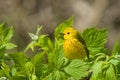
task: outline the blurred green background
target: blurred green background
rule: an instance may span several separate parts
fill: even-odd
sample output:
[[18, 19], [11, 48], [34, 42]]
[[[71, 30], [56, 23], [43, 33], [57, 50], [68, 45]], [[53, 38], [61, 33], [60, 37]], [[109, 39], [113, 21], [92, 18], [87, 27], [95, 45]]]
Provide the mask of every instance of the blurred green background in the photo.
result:
[[24, 48], [30, 42], [30, 38], [28, 34], [28, 32], [34, 32], [36, 31], [36, 27], [38, 24], [43, 25], [42, 32], [42, 33], [49, 34], [51, 38], [53, 35], [55, 27], [65, 20], [69, 18], [70, 16], [74, 15], [74, 27], [80, 31], [81, 31], [86, 28], [91, 26], [96, 25], [101, 28], [107, 27], [109, 29], [108, 40], [107, 45], [105, 45], [111, 49], [114, 43], [117, 39], [120, 40], [120, 0], [0, 0], [0, 22], [7, 22], [7, 25], [13, 25], [14, 27], [14, 36], [13, 43], [17, 44], [18, 46], [18, 48], [16, 49], [20, 50]]

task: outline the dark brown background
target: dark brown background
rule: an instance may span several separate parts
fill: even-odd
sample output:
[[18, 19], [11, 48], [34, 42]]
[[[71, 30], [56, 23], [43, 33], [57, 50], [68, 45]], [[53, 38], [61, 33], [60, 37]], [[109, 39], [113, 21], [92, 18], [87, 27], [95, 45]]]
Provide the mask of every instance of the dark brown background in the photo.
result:
[[82, 30], [93, 25], [96, 25], [101, 28], [104, 27], [108, 27], [109, 29], [108, 42], [107, 46], [110, 48], [112, 48], [112, 46], [114, 43], [116, 39], [120, 39], [120, 0], [0, 0], [0, 22], [6, 21], [8, 25], [13, 25], [15, 30], [14, 35], [14, 43], [18, 44], [18, 50], [23, 48], [30, 42], [30, 38], [27, 33], [30, 32], [35, 32], [36, 28], [36, 27], [38, 24], [43, 25], [42, 32], [43, 33], [47, 33], [51, 35], [49, 36], [53, 36], [54, 28], [60, 23], [67, 19], [71, 16], [73, 15], [75, 16], [74, 21], [74, 27], [78, 29], [78, 30]]

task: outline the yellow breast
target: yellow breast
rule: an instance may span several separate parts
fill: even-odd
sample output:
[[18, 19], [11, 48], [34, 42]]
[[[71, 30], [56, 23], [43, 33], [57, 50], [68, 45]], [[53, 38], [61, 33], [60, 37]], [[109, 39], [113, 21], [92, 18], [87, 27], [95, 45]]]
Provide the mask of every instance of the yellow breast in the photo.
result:
[[64, 55], [69, 59], [84, 59], [87, 55], [85, 48], [85, 46], [76, 39], [74, 39], [70, 40], [72, 39], [68, 39], [64, 41], [64, 46], [63, 44], [64, 50]]

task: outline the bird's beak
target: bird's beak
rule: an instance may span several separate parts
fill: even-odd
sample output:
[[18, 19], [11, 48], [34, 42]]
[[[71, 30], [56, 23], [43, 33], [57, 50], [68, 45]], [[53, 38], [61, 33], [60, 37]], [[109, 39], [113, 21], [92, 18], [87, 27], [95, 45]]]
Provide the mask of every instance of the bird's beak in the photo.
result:
[[58, 34], [64, 35], [65, 34], [61, 32], [61, 33]]

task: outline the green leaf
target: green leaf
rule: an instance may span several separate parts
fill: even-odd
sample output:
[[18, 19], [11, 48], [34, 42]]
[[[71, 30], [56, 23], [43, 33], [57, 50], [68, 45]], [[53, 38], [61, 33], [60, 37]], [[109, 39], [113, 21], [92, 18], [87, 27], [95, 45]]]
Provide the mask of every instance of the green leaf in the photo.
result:
[[38, 26], [36, 34], [30, 33], [29, 34], [30, 38], [31, 36], [32, 41], [31, 42], [26, 48], [24, 52], [25, 52], [29, 49], [33, 49], [31, 50], [34, 51], [34, 48], [37, 47], [35, 46], [40, 47], [40, 49], [42, 49], [46, 51], [51, 51], [53, 49], [53, 45], [51, 40], [50, 39], [47, 35], [39, 35], [39, 33], [41, 29], [42, 28]]
[[37, 28], [36, 35], [39, 35], [41, 28], [42, 30], [42, 25], [40, 26], [41, 25], [37, 25]]
[[25, 53], [28, 49], [32, 49], [30, 50], [34, 51], [34, 47], [37, 45], [37, 41], [33, 41], [30, 43], [29, 44], [24, 51]]
[[64, 79], [65, 77], [65, 73], [59, 70], [63, 70], [63, 68], [61, 68], [65, 65], [63, 65], [65, 61], [65, 58], [63, 54], [63, 50], [62, 43], [64, 41], [59, 40], [57, 41], [55, 41], [55, 49], [51, 52], [48, 54], [48, 66], [47, 70], [48, 68], [47, 72], [51, 72], [52, 73], [48, 73], [45, 77], [45, 80], [66, 80]]
[[76, 60], [72, 60], [72, 61], [68, 66], [64, 68], [65, 72], [71, 76], [72, 77], [73, 77], [78, 80], [78, 79], [82, 79], [84, 77], [88, 76], [88, 73], [89, 65], [84, 62], [80, 60], [74, 59]]
[[54, 71], [52, 67], [53, 67], [55, 66], [50, 67], [52, 66], [47, 65], [49, 64], [45, 64], [41, 66], [37, 66], [35, 67], [36, 69], [35, 73], [36, 71], [36, 76], [40, 78], [40, 80], [49, 80], [47, 78], [49, 77], [50, 80], [50, 76], [53, 71]]
[[114, 58], [110, 60], [109, 59], [109, 63], [113, 64], [116, 68], [116, 73], [119, 74], [120, 74], [120, 59], [118, 58]]
[[12, 67], [11, 70], [11, 75], [14, 76], [15, 76], [15, 75], [17, 72], [16, 68], [14, 67]]
[[3, 60], [5, 52], [5, 47], [1, 48], [0, 49], [0, 64], [2, 60]]
[[34, 47], [38, 46], [42, 49], [47, 51], [48, 50], [52, 50], [53, 49], [53, 45], [51, 40], [49, 40], [51, 39], [46, 36], [48, 35], [40, 35], [37, 40], [38, 41], [33, 40], [27, 47], [25, 50], [25, 53], [29, 48], [33, 50], [31, 51], [34, 51]]
[[[10, 41], [13, 36], [13, 27], [11, 26], [0, 30], [0, 31], [1, 40], [3, 40], [7, 42]], [[1, 27], [5, 27], [4, 23], [2, 26], [1, 24]]]
[[37, 45], [41, 47], [43, 50], [48, 51], [52, 51], [53, 47], [52, 41], [50, 39], [47, 35], [40, 35], [40, 37], [39, 37]]
[[5, 30], [4, 34], [5, 38], [6, 41], [10, 41], [13, 36], [13, 27], [11, 26], [6, 29]]
[[0, 77], [6, 76], [5, 75], [5, 74], [3, 70], [1, 68], [0, 71]]
[[33, 57], [31, 61], [33, 64], [34, 66], [35, 64], [35, 66], [39, 64], [43, 61], [44, 57], [45, 54], [43, 53], [39, 53], [37, 54]]
[[29, 80], [27, 76], [25, 75], [18, 74], [14, 76], [13, 75], [12, 80]]
[[92, 70], [93, 72], [91, 77], [90, 80], [105, 80], [103, 75], [102, 72], [102, 67], [104, 63], [103, 61], [98, 61], [100, 62], [95, 63], [92, 68]]
[[38, 40], [38, 35], [36, 35], [32, 33], [28, 33], [32, 40], [34, 41]]
[[4, 22], [0, 24], [0, 34], [4, 29], [4, 27], [5, 23]]
[[8, 55], [11, 57], [15, 64], [15, 66], [21, 67], [25, 65], [25, 64], [28, 60], [27, 56], [23, 53], [13, 53]]
[[18, 46], [14, 45], [16, 44], [11, 43], [6, 43], [5, 45], [7, 50], [8, 49], [12, 49]]
[[106, 59], [106, 55], [103, 53], [98, 53], [94, 56], [96, 56], [95, 62], [102, 61], [105, 59]]
[[53, 73], [53, 79], [56, 80], [66, 80], [66, 77], [64, 72], [57, 70]]
[[61, 71], [57, 70], [55, 71], [54, 71], [49, 74], [43, 79], [41, 80], [67, 80], [65, 73]]
[[[42, 53], [38, 53], [40, 54], [37, 54], [33, 57], [31, 61], [35, 68], [35, 72], [37, 76], [42, 77], [39, 75], [42, 75], [43, 66], [45, 68], [44, 63], [45, 65], [44, 57], [45, 59], [44, 55], [46, 54]], [[43, 70], [45, 71], [47, 69]]]
[[7, 64], [6, 65], [3, 61], [2, 64], [1, 68], [3, 71], [5, 75], [4, 76], [8, 77], [10, 79], [11, 78], [10, 73], [10, 68]]
[[112, 51], [112, 55], [120, 54], [120, 46], [118, 41], [115, 42], [117, 43], [115, 43]]
[[117, 80], [116, 71], [115, 67], [113, 66], [115, 65], [109, 64], [109, 67], [106, 69], [105, 74], [105, 79], [107, 80], [111, 80], [112, 79], [113, 80]]
[[38, 25], [37, 28], [36, 34], [30, 33], [28, 33], [32, 40], [35, 41], [33, 40], [38, 40], [39, 35], [40, 31], [42, 28], [43, 27]]
[[116, 66], [108, 62], [100, 61], [96, 63], [95, 62], [92, 68], [93, 73], [90, 79], [91, 80], [112, 80], [110, 79], [114, 80], [117, 80], [117, 74], [116, 69], [118, 68], [114, 67]]
[[28, 73], [26, 73], [29, 78], [29, 80], [36, 80], [35, 69], [34, 64], [33, 66], [32, 62], [27, 62], [24, 67], [26, 72]]
[[19, 70], [16, 66], [12, 67], [11, 72], [12, 77], [10, 78], [13, 78], [9, 80], [30, 80], [28, 75], [29, 73], [30, 72], [26, 70], [25, 66], [21, 67], [19, 67]]
[[5, 28], [5, 24], [4, 23], [0, 25], [0, 48], [6, 47], [4, 48], [9, 49], [11, 49], [15, 47], [16, 47], [16, 45], [11, 43], [10, 41], [13, 36], [13, 27], [12, 26]]
[[32, 40], [29, 44], [24, 51], [25, 53], [28, 49], [32, 49], [32, 51], [34, 51], [34, 47], [39, 46], [38, 41], [40, 36], [39, 35], [40, 31], [42, 27], [43, 26], [39, 26], [38, 24], [36, 34], [30, 33], [28, 33], [29, 35]]
[[[54, 65], [54, 67], [58, 69], [63, 65], [64, 61], [63, 49], [62, 45], [58, 40], [55, 44], [55, 48], [53, 52], [51, 53], [49, 53], [48, 58], [48, 62], [49, 60], [50, 64]], [[51, 65], [51, 67], [52, 67], [52, 66]]]
[[26, 80], [36, 80], [37, 76], [36, 78], [35, 72], [35, 68], [33, 64], [31, 63], [33, 62], [26, 62], [22, 68], [21, 66], [18, 70], [16, 66], [12, 68], [12, 72], [11, 70], [12, 76], [12, 80], [21, 80], [19, 79]]
[[56, 27], [55, 32], [55, 36], [57, 39], [61, 39], [62, 37], [62, 35], [60, 33], [64, 31], [65, 28], [69, 27], [73, 27], [73, 19], [74, 17], [73, 16], [71, 17], [67, 20], [62, 23]]
[[93, 28], [89, 28], [83, 31], [82, 35], [84, 39], [86, 42], [86, 44], [91, 54], [95, 54], [99, 52], [102, 52], [101, 48], [102, 49], [103, 49], [105, 44], [107, 40], [107, 34], [108, 30], [107, 29], [103, 29], [99, 30], [94, 27]]
[[52, 73], [50, 73], [42, 79], [40, 80], [53, 80], [53, 78]]

